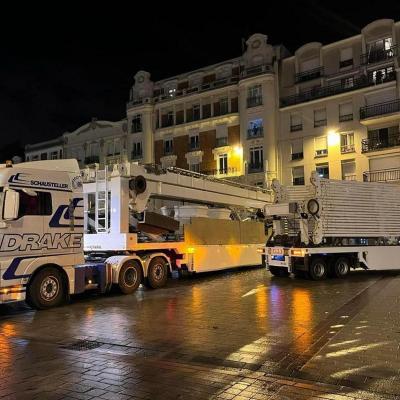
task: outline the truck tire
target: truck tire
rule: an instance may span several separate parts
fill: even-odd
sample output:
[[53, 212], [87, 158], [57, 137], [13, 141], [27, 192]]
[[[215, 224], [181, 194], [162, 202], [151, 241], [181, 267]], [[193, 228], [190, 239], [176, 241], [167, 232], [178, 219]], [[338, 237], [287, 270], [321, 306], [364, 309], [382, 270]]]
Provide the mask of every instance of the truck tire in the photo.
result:
[[328, 267], [326, 262], [323, 258], [319, 257], [315, 258], [313, 258], [309, 267], [309, 272], [308, 270], [309, 277], [313, 280], [321, 280], [326, 279], [328, 271]]
[[332, 269], [332, 273], [334, 277], [339, 278], [344, 278], [349, 274], [350, 270], [350, 263], [348, 258], [346, 257], [340, 257], [338, 258], [337, 258], [333, 265]]
[[32, 307], [40, 310], [58, 306], [62, 304], [65, 299], [65, 284], [64, 279], [60, 271], [54, 267], [46, 267], [37, 273], [29, 284], [27, 290], [27, 303]]
[[118, 286], [120, 290], [123, 294], [130, 294], [136, 291], [143, 279], [142, 269], [138, 262], [134, 260], [129, 261], [125, 262], [120, 270], [119, 275], [118, 282]]
[[268, 268], [271, 274], [278, 277], [285, 277], [289, 276], [289, 272], [288, 272], [287, 268], [282, 267], [270, 266]]
[[167, 281], [168, 277], [168, 268], [166, 260], [162, 257], [154, 257], [150, 262], [147, 273], [147, 280], [150, 287], [154, 289], [159, 288], [165, 285]]

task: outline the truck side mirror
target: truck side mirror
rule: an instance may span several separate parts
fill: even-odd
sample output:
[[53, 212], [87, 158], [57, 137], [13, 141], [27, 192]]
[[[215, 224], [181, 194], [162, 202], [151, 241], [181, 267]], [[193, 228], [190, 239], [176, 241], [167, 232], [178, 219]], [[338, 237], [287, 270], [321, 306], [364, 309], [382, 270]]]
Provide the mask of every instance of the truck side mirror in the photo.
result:
[[14, 220], [18, 218], [20, 196], [18, 192], [11, 189], [5, 191], [4, 205], [3, 210], [3, 219], [7, 221], [10, 220]]

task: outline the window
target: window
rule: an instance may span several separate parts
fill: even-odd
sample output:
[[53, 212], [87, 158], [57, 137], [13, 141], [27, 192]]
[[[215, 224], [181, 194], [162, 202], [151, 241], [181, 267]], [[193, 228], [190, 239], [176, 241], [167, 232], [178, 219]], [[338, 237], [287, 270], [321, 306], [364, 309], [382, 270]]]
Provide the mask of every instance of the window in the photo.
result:
[[41, 153], [40, 158], [42, 160], [47, 160], [47, 153]]
[[142, 158], [142, 142], [134, 142], [133, 144], [132, 155], [132, 159], [138, 159]]
[[342, 180], [356, 180], [356, 165], [355, 160], [344, 160], [341, 162], [342, 176]]
[[347, 102], [349, 103], [344, 103], [339, 105], [339, 122], [342, 122], [349, 121], [353, 120], [353, 106], [352, 102]]
[[229, 110], [228, 109], [228, 98], [226, 97], [221, 99], [220, 100], [220, 113], [221, 115], [228, 114]]
[[297, 114], [291, 114], [290, 117], [290, 132], [299, 131], [303, 129], [302, 121], [302, 117], [301, 114], [295, 113]]
[[216, 125], [216, 147], [228, 146], [228, 132], [227, 125], [225, 124], [218, 124], [220, 125]]
[[107, 156], [113, 156], [114, 154], [114, 143], [113, 141], [109, 141], [108, 143], [107, 141]]
[[247, 130], [248, 135], [248, 139], [260, 137], [263, 137], [263, 120], [260, 118], [252, 120], [251, 119], [248, 123], [248, 132]]
[[318, 164], [320, 165], [316, 165], [316, 171], [319, 177], [327, 179], [329, 179], [329, 165], [327, 164]]
[[297, 140], [291, 143], [291, 159], [294, 160], [298, 160], [303, 158], [303, 141], [301, 140]]
[[131, 126], [131, 133], [137, 133], [142, 131], [142, 116], [141, 114], [137, 114], [133, 116]]
[[121, 151], [121, 141], [118, 137], [118, 139], [115, 139], [114, 144], [114, 155], [119, 155]]
[[368, 131], [368, 139], [364, 140], [362, 144], [362, 151], [369, 151], [392, 147], [400, 145], [400, 137], [399, 130], [398, 126], [392, 126], [390, 127], [382, 128]]
[[367, 63], [374, 63], [388, 59], [394, 57], [393, 42], [391, 36], [386, 38], [382, 39], [367, 44]]
[[98, 156], [99, 154], [99, 144], [97, 143], [91, 143], [90, 146], [90, 156]]
[[296, 167], [292, 168], [292, 179], [293, 185], [303, 185], [305, 184], [304, 175], [304, 166], [298, 166], [300, 167]]
[[262, 105], [262, 86], [260, 85], [256, 85], [248, 88], [247, 106], [248, 108], [253, 107], [260, 105]]
[[349, 89], [353, 87], [354, 85], [354, 77], [348, 77], [341, 80], [341, 86], [345, 89]]
[[304, 72], [308, 71], [313, 70], [319, 67], [320, 63], [319, 58], [314, 58], [301, 62], [300, 67], [300, 72]]
[[200, 120], [200, 105], [198, 104], [194, 104], [192, 108], [192, 117], [193, 121]]
[[174, 115], [173, 111], [169, 111], [167, 114], [167, 126], [172, 126], [174, 122], [173, 119], [174, 119]]
[[386, 81], [394, 74], [394, 70], [393, 67], [387, 67], [370, 72], [370, 79], [374, 84], [378, 84], [382, 83]]
[[348, 132], [350, 133], [342, 133], [341, 136], [341, 153], [343, 154], [356, 151], [355, 150], [354, 145], [354, 133], [352, 132]]
[[20, 197], [20, 201], [18, 214], [18, 218], [28, 215], [52, 215], [52, 205], [51, 194], [47, 192], [35, 192], [37, 196], [32, 196], [28, 194], [23, 191], [18, 190]]
[[171, 138], [164, 140], [164, 154], [167, 155], [172, 154], [173, 152], [173, 139]]
[[189, 165], [189, 169], [190, 171], [199, 173], [200, 171], [200, 163], [190, 163]]
[[52, 160], [57, 159], [58, 159], [58, 151], [54, 151], [52, 152], [51, 153], [51, 158]]
[[227, 174], [228, 172], [228, 161], [227, 154], [220, 154], [218, 157], [218, 173], [221, 174]]
[[317, 139], [316, 137], [314, 142], [315, 148], [315, 157], [317, 157], [326, 156], [328, 153], [327, 141], [327, 137], [318, 137]]
[[340, 50], [340, 68], [343, 68], [354, 65], [353, 64], [353, 50], [350, 46], [350, 48], [345, 48]]
[[250, 155], [249, 172], [262, 172], [263, 170], [263, 147], [261, 146], [256, 146], [258, 147], [254, 147], [250, 148]]
[[197, 134], [193, 135], [191, 135], [189, 139], [189, 149], [192, 150], [197, 150], [199, 147], [199, 135]]
[[327, 125], [326, 110], [327, 109], [320, 109], [318, 110], [314, 110], [314, 127], [326, 126]]

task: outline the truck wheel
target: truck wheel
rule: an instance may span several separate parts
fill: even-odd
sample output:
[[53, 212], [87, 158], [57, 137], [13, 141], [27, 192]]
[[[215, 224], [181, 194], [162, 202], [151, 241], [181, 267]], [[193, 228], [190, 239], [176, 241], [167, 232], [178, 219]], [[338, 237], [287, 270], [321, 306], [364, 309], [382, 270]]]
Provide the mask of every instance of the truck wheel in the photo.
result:
[[118, 284], [120, 291], [124, 294], [130, 294], [136, 291], [142, 281], [143, 276], [141, 267], [137, 261], [132, 260], [124, 263], [119, 273]]
[[334, 263], [332, 271], [334, 276], [338, 278], [344, 278], [349, 274], [350, 270], [350, 266], [349, 259], [345, 257], [339, 257]]
[[322, 280], [326, 278], [327, 277], [328, 269], [327, 265], [324, 259], [322, 258], [314, 258], [311, 262], [311, 263], [309, 267], [309, 275], [312, 280]]
[[32, 307], [38, 309], [45, 309], [58, 306], [65, 300], [65, 283], [61, 273], [56, 267], [46, 267], [40, 271], [34, 276], [27, 289], [27, 303]]
[[168, 277], [168, 269], [166, 260], [162, 257], [156, 257], [151, 260], [148, 268], [147, 275], [148, 285], [152, 288], [159, 288], [165, 285], [167, 281]]
[[287, 277], [289, 274], [288, 269], [283, 267], [269, 266], [269, 268], [268, 268], [272, 275], [280, 277]]

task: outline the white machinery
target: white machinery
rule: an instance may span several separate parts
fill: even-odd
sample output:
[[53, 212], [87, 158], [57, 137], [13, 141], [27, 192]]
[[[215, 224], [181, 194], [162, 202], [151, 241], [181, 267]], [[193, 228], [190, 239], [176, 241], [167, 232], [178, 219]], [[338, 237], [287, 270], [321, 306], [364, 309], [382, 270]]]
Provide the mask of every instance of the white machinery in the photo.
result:
[[310, 186], [296, 187], [283, 187], [276, 181], [272, 184], [275, 195], [274, 204], [266, 205], [264, 214], [273, 217], [273, 234], [267, 243], [263, 258], [272, 274], [283, 276], [289, 273], [306, 274], [316, 280], [325, 278], [329, 274], [338, 277], [345, 277], [352, 268], [358, 268], [382, 270], [400, 268], [400, 186], [386, 183], [376, 183], [322, 179], [313, 172]]
[[[142, 282], [154, 288], [165, 285], [169, 273], [183, 270], [198, 272], [261, 264], [261, 255], [256, 251], [265, 240], [264, 223], [255, 220], [243, 221], [244, 217], [259, 211], [271, 197], [266, 190], [215, 179], [187, 171], [175, 169], [163, 170], [131, 163], [114, 165], [112, 170], [86, 169], [80, 172], [76, 160], [51, 160], [0, 166], [0, 206], [2, 211], [0, 221], [0, 303], [24, 300], [36, 308], [46, 308], [60, 304], [69, 295], [92, 289], [107, 293], [114, 284], [124, 293], [133, 293]], [[183, 224], [169, 216], [172, 205], [179, 213]], [[84, 251], [92, 262], [84, 264]], [[235, 220], [225, 218], [232, 212], [236, 216]], [[190, 217], [199, 213], [203, 217]]]

